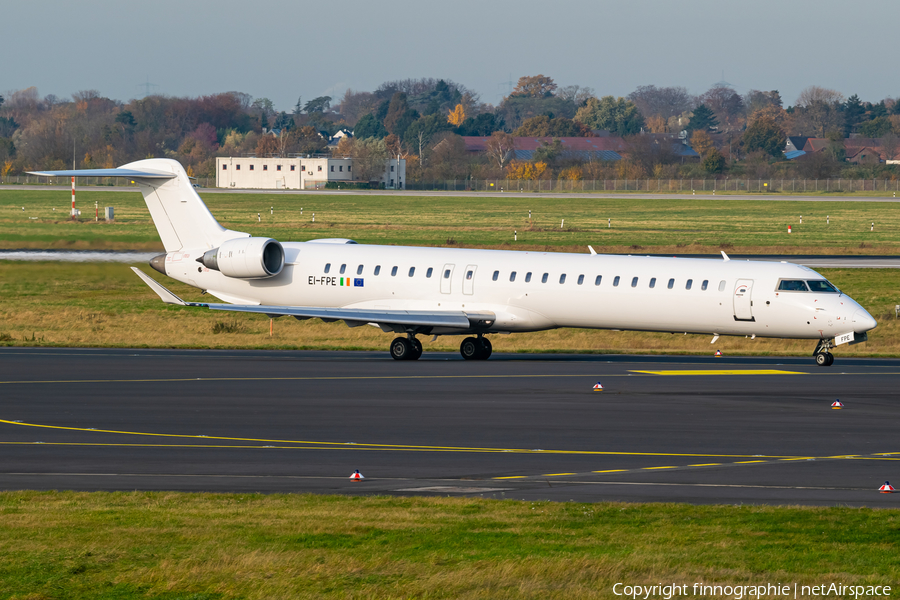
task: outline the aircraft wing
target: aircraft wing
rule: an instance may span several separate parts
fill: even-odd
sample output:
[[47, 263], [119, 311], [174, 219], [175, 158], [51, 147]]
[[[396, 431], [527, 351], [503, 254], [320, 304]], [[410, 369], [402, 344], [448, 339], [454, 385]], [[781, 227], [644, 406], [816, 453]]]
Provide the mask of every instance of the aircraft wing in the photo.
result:
[[299, 318], [319, 318], [327, 322], [342, 320], [351, 327], [372, 323], [379, 325], [385, 331], [397, 330], [394, 327], [444, 327], [464, 329], [491, 327], [496, 319], [494, 313], [488, 312], [387, 310], [367, 309], [290, 306], [247, 305], [217, 303], [190, 303], [184, 301], [154, 280], [135, 267], [130, 267], [165, 303], [195, 307], [202, 307], [214, 310], [265, 314], [271, 317], [278, 316], [293, 316]]

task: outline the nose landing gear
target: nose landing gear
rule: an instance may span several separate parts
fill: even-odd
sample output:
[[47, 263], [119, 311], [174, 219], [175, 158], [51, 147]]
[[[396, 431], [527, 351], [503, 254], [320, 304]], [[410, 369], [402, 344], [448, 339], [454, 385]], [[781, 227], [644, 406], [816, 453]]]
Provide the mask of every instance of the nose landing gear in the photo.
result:
[[820, 366], [831, 366], [834, 361], [834, 356], [829, 350], [834, 347], [834, 343], [833, 339], [820, 339], [813, 354], [816, 364]]
[[476, 338], [472, 337], [465, 338], [461, 343], [460, 348], [460, 355], [466, 360], [486, 360], [492, 355], [492, 346], [489, 340], [480, 335]]

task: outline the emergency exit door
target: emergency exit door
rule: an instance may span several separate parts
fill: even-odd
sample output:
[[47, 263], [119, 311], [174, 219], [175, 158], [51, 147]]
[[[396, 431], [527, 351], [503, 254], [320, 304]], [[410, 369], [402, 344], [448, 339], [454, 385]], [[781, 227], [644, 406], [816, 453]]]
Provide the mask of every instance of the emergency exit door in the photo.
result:
[[734, 318], [738, 321], [755, 321], [752, 311], [752, 299], [751, 297], [753, 280], [742, 279], [737, 281], [734, 291], [733, 302]]
[[476, 265], [468, 265], [465, 270], [463, 282], [463, 294], [470, 295], [474, 294], [474, 277], [477, 267]]
[[451, 264], [445, 264], [441, 272], [440, 283], [441, 294], [450, 294], [453, 275], [455, 265]]

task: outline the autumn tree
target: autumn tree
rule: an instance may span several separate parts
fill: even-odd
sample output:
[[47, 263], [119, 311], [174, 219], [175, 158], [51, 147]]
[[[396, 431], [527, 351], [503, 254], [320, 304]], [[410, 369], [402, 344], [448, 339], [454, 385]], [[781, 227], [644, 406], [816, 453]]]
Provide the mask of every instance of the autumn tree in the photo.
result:
[[606, 96], [599, 99], [593, 98], [589, 99], [584, 106], [576, 112], [575, 119], [591, 129], [604, 129], [621, 136], [639, 134], [644, 125], [644, 120], [635, 103], [620, 97]]
[[514, 150], [515, 140], [513, 136], [503, 131], [495, 131], [486, 143], [485, 153], [491, 162], [497, 165], [498, 169], [503, 169], [514, 154]]
[[452, 110], [448, 116], [447, 121], [451, 124], [456, 127], [460, 126], [465, 120], [466, 116], [464, 107], [460, 104], [457, 104], [455, 108]]
[[704, 129], [699, 129], [694, 131], [690, 139], [690, 144], [692, 149], [703, 158], [709, 154], [716, 147], [710, 135]]
[[757, 116], [747, 128], [742, 137], [745, 151], [749, 153], [759, 150], [773, 157], [778, 157], [782, 155], [786, 144], [786, 135], [782, 128], [770, 117], [763, 114]]
[[898, 149], [900, 149], [900, 138], [893, 131], [889, 131], [881, 137], [881, 148], [885, 160], [894, 160], [897, 155]]
[[407, 127], [404, 133], [403, 140], [407, 147], [412, 149], [414, 153], [418, 155], [422, 164], [426, 164], [428, 159], [427, 155], [429, 151], [431, 140], [443, 132], [453, 129], [451, 125], [441, 114], [433, 114], [419, 118]]
[[369, 92], [358, 92], [348, 89], [338, 104], [338, 111], [351, 126], [356, 124], [362, 117], [374, 111], [378, 104], [378, 100], [374, 94]]
[[557, 84], [549, 77], [540, 74], [535, 76], [526, 76], [520, 77], [516, 86], [510, 95], [535, 98], [543, 98], [552, 96], [557, 88]]
[[560, 118], [550, 118], [546, 116], [538, 116], [527, 120], [518, 128], [512, 134], [517, 137], [586, 137], [591, 135], [591, 129], [582, 123], [570, 119]]
[[637, 88], [627, 96], [628, 100], [634, 103], [645, 117], [658, 116], [666, 121], [670, 118], [689, 111], [693, 103], [693, 99], [685, 87], [657, 87], [653, 85], [645, 85]]
[[840, 110], [843, 96], [837, 91], [817, 86], [809, 86], [802, 91], [797, 100], [795, 111], [794, 128], [798, 133], [820, 137], [825, 137], [829, 131], [843, 128], [843, 116]]
[[702, 160], [702, 166], [709, 174], [717, 174], [722, 172], [725, 167], [725, 158], [717, 149], [713, 148]]
[[279, 152], [279, 144], [277, 138], [271, 135], [263, 135], [259, 140], [258, 144], [257, 144], [255, 153], [256, 157], [262, 158], [278, 154]]
[[727, 86], [719, 86], [713, 87], [699, 97], [700, 103], [708, 107], [715, 113], [717, 120], [721, 123], [730, 127], [734, 127], [738, 125], [739, 118], [743, 115], [744, 109], [743, 99], [735, 90]]

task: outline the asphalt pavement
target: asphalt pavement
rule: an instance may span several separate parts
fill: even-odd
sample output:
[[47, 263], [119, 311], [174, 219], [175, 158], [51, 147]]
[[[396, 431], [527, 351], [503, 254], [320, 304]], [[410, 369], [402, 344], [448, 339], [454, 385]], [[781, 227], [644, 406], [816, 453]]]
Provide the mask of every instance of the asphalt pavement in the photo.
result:
[[[10, 348], [0, 350], [0, 489], [155, 490], [444, 495], [553, 500], [899, 506], [900, 495], [876, 492], [885, 479], [900, 483], [900, 444], [896, 436], [900, 360], [837, 358], [833, 367], [817, 367], [810, 358], [772, 358], [592, 355], [495, 355], [487, 362], [465, 362], [456, 354], [427, 352], [418, 362], [395, 362], [384, 353]], [[356, 468], [366, 477], [361, 483], [348, 480]], [[830, 408], [836, 398], [845, 404], [841, 410]]]

